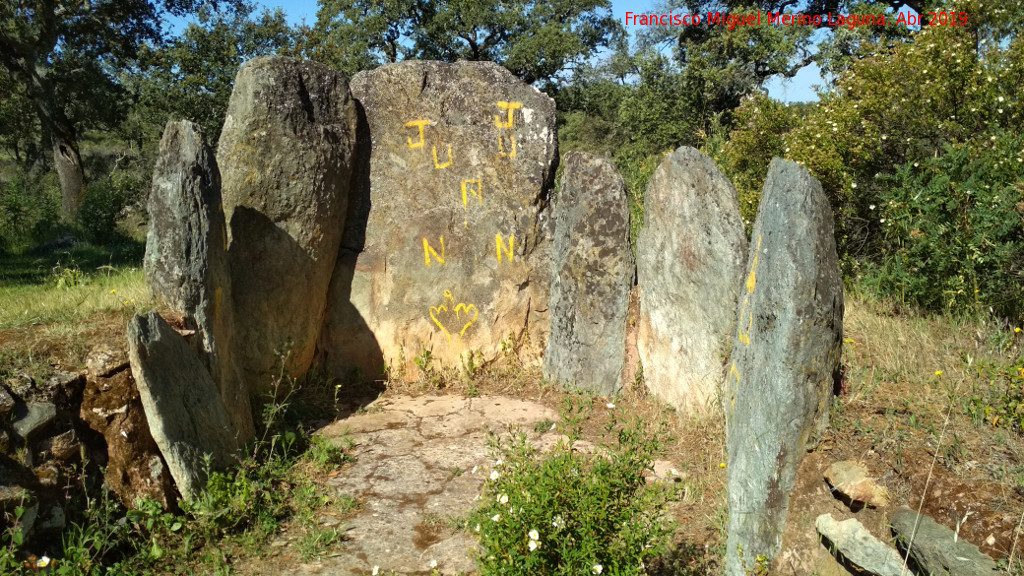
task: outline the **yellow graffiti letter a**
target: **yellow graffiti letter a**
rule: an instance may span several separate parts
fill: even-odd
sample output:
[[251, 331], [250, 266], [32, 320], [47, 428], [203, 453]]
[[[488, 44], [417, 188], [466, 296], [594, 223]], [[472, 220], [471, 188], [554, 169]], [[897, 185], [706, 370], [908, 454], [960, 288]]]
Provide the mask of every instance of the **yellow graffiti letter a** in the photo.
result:
[[470, 195], [476, 196], [480, 205], [482, 205], [482, 181], [478, 179], [476, 180], [462, 180], [461, 186], [463, 206], [468, 208], [468, 200], [467, 193]]
[[444, 255], [444, 243], [443, 236], [439, 236], [439, 240], [441, 248], [441, 253], [439, 257], [438, 253], [429, 245], [427, 238], [423, 238], [423, 243], [425, 259], [425, 265], [429, 268], [431, 265], [431, 255], [441, 265], [445, 264]]
[[422, 148], [424, 145], [424, 126], [429, 125], [431, 120], [416, 120], [405, 123], [405, 127], [418, 127], [419, 142], [413, 142], [411, 138], [407, 138], [408, 144], [408, 148], [412, 149], [417, 148]]
[[508, 246], [507, 250], [504, 250], [504, 246], [501, 234], [496, 234], [496, 247], [497, 261], [502, 263], [502, 251], [505, 251], [508, 261], [512, 263], [514, 256], [514, 235], [510, 235], [508, 242]]

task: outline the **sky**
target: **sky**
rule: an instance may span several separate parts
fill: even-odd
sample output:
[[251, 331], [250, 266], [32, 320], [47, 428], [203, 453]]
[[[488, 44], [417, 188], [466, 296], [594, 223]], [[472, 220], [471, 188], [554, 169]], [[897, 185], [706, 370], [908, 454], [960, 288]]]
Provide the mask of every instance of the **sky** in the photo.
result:
[[[823, 82], [818, 65], [812, 65], [803, 69], [793, 78], [787, 81], [773, 80], [767, 84], [769, 95], [783, 102], [817, 101], [817, 97], [812, 87]], [[289, 23], [295, 24], [304, 21], [311, 25], [316, 22], [317, 0], [259, 0], [259, 4], [272, 9], [281, 8], [285, 14]], [[613, 14], [624, 24], [627, 11], [636, 14], [653, 12], [654, 0], [612, 0]], [[634, 25], [625, 26], [631, 32], [642, 27]]]

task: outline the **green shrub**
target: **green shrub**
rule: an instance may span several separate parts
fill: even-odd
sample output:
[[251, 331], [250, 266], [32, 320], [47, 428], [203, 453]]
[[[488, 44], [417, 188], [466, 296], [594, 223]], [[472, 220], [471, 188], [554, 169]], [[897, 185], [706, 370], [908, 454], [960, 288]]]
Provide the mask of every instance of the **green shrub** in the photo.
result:
[[20, 252], [51, 235], [59, 221], [60, 193], [53, 174], [41, 176], [18, 172], [5, 182], [0, 183], [0, 249], [9, 252]]
[[895, 175], [880, 179], [889, 184], [881, 188], [878, 206], [868, 206], [874, 216], [868, 225], [877, 230], [882, 242], [880, 264], [869, 276], [880, 292], [905, 304], [932, 310], [958, 313], [989, 312], [1005, 318], [1016, 317], [1024, 304], [1024, 204], [1024, 136], [1004, 135], [986, 141], [947, 146], [942, 156], [905, 164], [898, 168]]
[[103, 244], [117, 239], [117, 224], [126, 207], [139, 203], [145, 192], [145, 181], [138, 176], [124, 171], [116, 171], [89, 184], [85, 199], [78, 216], [78, 225], [87, 239], [93, 242]]
[[643, 574], [645, 562], [663, 553], [674, 526], [665, 517], [666, 507], [676, 493], [665, 485], [647, 485], [644, 477], [665, 440], [662, 429], [651, 435], [638, 421], [625, 423], [615, 416], [606, 428], [606, 441], [596, 454], [584, 455], [574, 447], [580, 433], [581, 409], [568, 404], [562, 420], [569, 431], [567, 440], [543, 455], [528, 443], [524, 434], [515, 434], [509, 442], [492, 441], [497, 461], [483, 492], [484, 504], [472, 516], [469, 524], [480, 537], [482, 551], [478, 562], [482, 575], [546, 574], [572, 576], [601, 573], [619, 575]]

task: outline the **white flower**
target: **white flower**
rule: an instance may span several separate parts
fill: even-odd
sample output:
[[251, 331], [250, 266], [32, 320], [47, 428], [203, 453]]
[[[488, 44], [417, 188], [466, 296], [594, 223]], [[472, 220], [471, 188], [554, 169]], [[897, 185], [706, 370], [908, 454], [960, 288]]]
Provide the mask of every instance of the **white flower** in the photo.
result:
[[885, 218], [881, 218], [883, 219], [880, 219], [880, 223], [885, 223]]
[[870, 204], [872, 205], [869, 205], [869, 209], [871, 210], [875, 210], [876, 206], [874, 204]]
[[551, 428], [550, 426], [549, 430], [555, 430], [557, 424], [556, 423], [552, 423]]
[[539, 540], [539, 535], [538, 531], [535, 529], [529, 532], [528, 535], [531, 541], [532, 540]]
[[562, 528], [566, 525], [565, 524], [564, 520], [560, 514], [553, 519], [552, 526], [556, 528]]
[[495, 465], [496, 467], [500, 466], [504, 463], [503, 460], [504, 459], [498, 458], [500, 459], [496, 460]]
[[475, 532], [479, 533], [481, 528], [480, 524], [478, 523], [475, 528]]
[[379, 567], [378, 565], [374, 565], [372, 569], [372, 576], [377, 576], [379, 573]]
[[678, 472], [677, 469], [673, 468], [670, 469], [670, 474], [673, 476], [678, 476]]
[[508, 502], [508, 496], [505, 494], [501, 494], [498, 500], [500, 504], [507, 504]]
[[490, 477], [491, 480], [494, 481], [498, 479], [500, 475], [498, 471], [496, 470], [495, 470], [491, 472]]
[[1000, 102], [1004, 102], [1004, 98], [1003, 96], [999, 96], [998, 101]]
[[600, 564], [595, 564], [592, 570], [594, 574], [601, 574], [603, 571], [603, 566]]
[[615, 408], [615, 404], [613, 403], [609, 403], [605, 406], [609, 409], [613, 409]]
[[528, 542], [528, 547], [531, 552], [535, 550], [539, 547], [539, 543], [536, 541], [532, 540]]
[[37, 563], [37, 567], [40, 568], [44, 568], [48, 566], [50, 564], [51, 560], [48, 556], [45, 555], [38, 559]]
[[851, 187], [855, 189], [856, 187], [857, 189], [857, 184], [858, 183], [855, 182], [851, 183]]
[[498, 522], [500, 519], [500, 514], [496, 514], [490, 518], [494, 522]]
[[436, 568], [438, 564], [436, 560], [431, 560], [429, 567], [432, 569]]

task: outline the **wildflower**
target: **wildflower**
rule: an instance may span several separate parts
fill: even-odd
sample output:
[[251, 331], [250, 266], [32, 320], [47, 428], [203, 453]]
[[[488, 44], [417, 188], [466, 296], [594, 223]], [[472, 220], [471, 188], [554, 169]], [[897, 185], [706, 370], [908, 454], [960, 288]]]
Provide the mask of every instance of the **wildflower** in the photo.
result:
[[600, 564], [595, 564], [592, 570], [594, 574], [598, 575], [602, 573], [603, 571], [603, 566]]
[[857, 184], [858, 183], [854, 182], [852, 184], [851, 182], [851, 187], [855, 189], [857, 188]]
[[724, 462], [723, 462], [719, 464], [720, 468], [726, 468], [727, 464]]
[[113, 294], [115, 294], [117, 290], [113, 289], [108, 293]]
[[51, 560], [48, 556], [45, 555], [38, 559], [36, 566], [39, 568], [46, 568], [50, 564]]
[[1014, 333], [1019, 333], [1021, 332], [1021, 328], [1017, 327], [1014, 328]]
[[673, 468], [670, 469], [670, 474], [673, 476], [678, 476], [678, 472], [677, 469]]
[[475, 527], [475, 532], [479, 533], [481, 528], [480, 524], [478, 523]]
[[377, 576], [379, 573], [379, 566], [375, 565], [372, 569], [372, 576]]
[[499, 478], [500, 474], [497, 470], [493, 470], [490, 475], [490, 480], [495, 481]]
[[530, 540], [528, 544], [528, 547], [531, 552], [535, 550], [539, 547], [539, 543], [538, 542], [534, 540]]
[[533, 530], [532, 530], [528, 533], [528, 537], [532, 540], [539, 540], [539, 532], [535, 529]]
[[935, 376], [941, 376], [943, 375], [943, 371], [942, 370], [938, 370], [935, 372]]
[[856, 342], [852, 339], [844, 339], [844, 343], [852, 344]]
[[508, 496], [505, 494], [501, 494], [498, 499], [499, 503], [503, 504], [507, 504], [508, 502]]
[[551, 428], [550, 426], [549, 430], [555, 430], [557, 424], [556, 423], [552, 423]]
[[615, 408], [615, 404], [613, 403], [609, 403], [605, 406], [609, 409], [613, 409]]
[[500, 514], [496, 514], [490, 519], [494, 522], [496, 522], [500, 521]]
[[495, 461], [495, 467], [501, 466], [504, 462], [503, 463], [503, 459], [499, 458], [499, 459]]
[[558, 515], [553, 519], [552, 526], [558, 529], [564, 528], [565, 524], [564, 520], [561, 515]]
[[874, 210], [876, 207], [875, 203], [868, 206], [870, 210]]
[[430, 565], [429, 565], [431, 569], [435, 569], [436, 568], [438, 564], [436, 560], [431, 560]]

